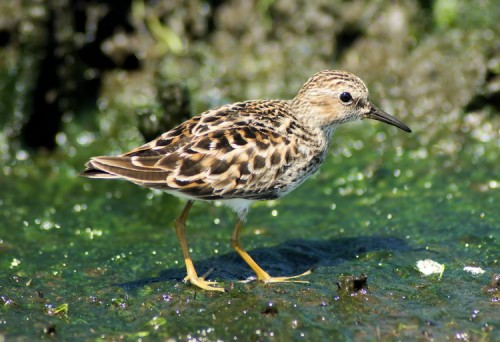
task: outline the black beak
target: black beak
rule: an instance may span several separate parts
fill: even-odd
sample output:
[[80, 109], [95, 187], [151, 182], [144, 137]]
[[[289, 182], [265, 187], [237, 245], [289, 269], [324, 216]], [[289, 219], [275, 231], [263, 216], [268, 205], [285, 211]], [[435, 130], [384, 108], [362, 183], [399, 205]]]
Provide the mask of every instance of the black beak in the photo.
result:
[[371, 108], [370, 112], [366, 115], [367, 118], [377, 120], [397, 127], [405, 131], [410, 133], [411, 131], [412, 130], [400, 121], [391, 115], [379, 109], [375, 106], [371, 104]]

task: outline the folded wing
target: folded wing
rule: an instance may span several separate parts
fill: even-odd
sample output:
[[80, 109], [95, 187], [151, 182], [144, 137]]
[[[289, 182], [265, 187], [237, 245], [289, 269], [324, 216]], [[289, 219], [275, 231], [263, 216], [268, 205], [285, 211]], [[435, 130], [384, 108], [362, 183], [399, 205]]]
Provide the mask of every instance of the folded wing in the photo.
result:
[[173, 192], [179, 192], [192, 197], [207, 200], [237, 198], [260, 199], [276, 197], [279, 187], [276, 182], [290, 163], [296, 149], [292, 143], [269, 127], [253, 127], [250, 115], [248, 120], [241, 120], [244, 116], [227, 113], [233, 107], [221, 108], [212, 113], [205, 113], [186, 122], [149, 143], [127, 153], [114, 157], [94, 157], [86, 165], [87, 169], [81, 175], [94, 178], [121, 178], [143, 186]]

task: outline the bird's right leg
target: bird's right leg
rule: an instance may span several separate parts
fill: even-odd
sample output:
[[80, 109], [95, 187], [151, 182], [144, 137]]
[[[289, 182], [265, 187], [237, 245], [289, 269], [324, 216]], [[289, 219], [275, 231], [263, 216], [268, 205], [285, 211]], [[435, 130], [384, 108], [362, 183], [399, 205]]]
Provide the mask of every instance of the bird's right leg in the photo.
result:
[[184, 281], [188, 281], [192, 284], [206, 290], [224, 292], [224, 289], [211, 286], [209, 286], [215, 283], [215, 282], [206, 281], [203, 277], [198, 276], [193, 263], [190, 256], [185, 236], [185, 224], [190, 208], [192, 207], [193, 201], [188, 201], [182, 212], [179, 217], [175, 219], [174, 224], [176, 232], [177, 237], [179, 241], [185, 262], [187, 272], [187, 276], [185, 277]]
[[295, 280], [295, 279], [313, 273], [309, 270], [299, 275], [292, 276], [274, 277], [271, 276], [259, 266], [247, 252], [243, 248], [240, 243], [240, 232], [243, 222], [243, 218], [239, 217], [236, 226], [232, 234], [230, 241], [233, 248], [244, 260], [250, 267], [256, 273], [258, 280], [268, 283], [294, 282], [301, 283], [308, 283], [307, 281]]

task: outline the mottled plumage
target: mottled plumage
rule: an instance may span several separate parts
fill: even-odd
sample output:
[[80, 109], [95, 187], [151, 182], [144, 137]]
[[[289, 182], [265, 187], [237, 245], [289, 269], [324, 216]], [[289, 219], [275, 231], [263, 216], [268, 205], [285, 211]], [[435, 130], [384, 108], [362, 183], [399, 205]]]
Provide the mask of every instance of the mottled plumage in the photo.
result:
[[[185, 243], [184, 232], [185, 219], [193, 200], [220, 200], [238, 213], [239, 219], [231, 241], [233, 246], [254, 270], [259, 279], [267, 282], [288, 281], [288, 278], [273, 278], [262, 270], [239, 245], [239, 229], [250, 205], [253, 201], [279, 198], [293, 190], [317, 170], [325, 158], [335, 127], [341, 123], [366, 118], [371, 118], [391, 124], [409, 132], [409, 128], [391, 116], [379, 110], [368, 101], [368, 91], [364, 83], [356, 76], [347, 72], [326, 70], [316, 74], [305, 84], [293, 100], [258, 100], [235, 103], [207, 111], [190, 119], [143, 146], [116, 157], [94, 157], [88, 162], [82, 175], [95, 178], [121, 178], [146, 187], [158, 189], [189, 200], [183, 213], [176, 222], [176, 230], [182, 247]], [[210, 290], [221, 290], [197, 276], [185, 246], [183, 250], [188, 272], [186, 279], [202, 288]]]

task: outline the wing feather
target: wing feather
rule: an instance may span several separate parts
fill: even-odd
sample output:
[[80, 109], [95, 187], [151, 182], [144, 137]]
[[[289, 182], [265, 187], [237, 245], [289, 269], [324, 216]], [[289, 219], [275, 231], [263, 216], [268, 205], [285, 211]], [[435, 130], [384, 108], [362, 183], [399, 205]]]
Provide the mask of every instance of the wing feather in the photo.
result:
[[250, 103], [239, 103], [218, 108], [204, 113], [187, 121], [150, 142], [133, 150], [116, 157], [94, 157], [86, 165], [87, 169], [81, 175], [97, 178], [122, 178], [144, 186], [180, 193], [202, 199], [250, 198], [254, 199], [278, 197], [279, 188], [276, 181], [283, 175], [290, 163], [290, 157], [296, 150], [286, 136], [275, 127], [276, 113], [272, 113], [274, 119], [268, 121], [274, 124], [265, 124], [266, 107], [276, 111], [276, 101], [260, 101], [257, 105]]

